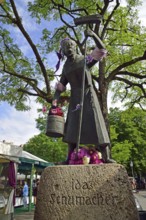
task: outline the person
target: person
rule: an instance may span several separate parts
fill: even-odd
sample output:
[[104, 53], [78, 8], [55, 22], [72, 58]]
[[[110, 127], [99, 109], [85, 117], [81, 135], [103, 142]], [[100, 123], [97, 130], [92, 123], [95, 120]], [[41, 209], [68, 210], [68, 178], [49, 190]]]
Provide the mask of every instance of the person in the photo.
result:
[[34, 201], [34, 205], [36, 205], [37, 196], [39, 185], [39, 179], [35, 180], [37, 181], [34, 180], [33, 185], [33, 191]]
[[[82, 78], [85, 67], [85, 57], [78, 54], [75, 42], [69, 38], [65, 38], [65, 39], [61, 41], [61, 51], [66, 58], [67, 58], [63, 67], [62, 74], [60, 80], [56, 86], [55, 93], [52, 102], [52, 106], [57, 106], [61, 93], [64, 92], [68, 83], [70, 84], [71, 90], [70, 100], [68, 110], [67, 117], [65, 125], [63, 141], [68, 143], [68, 154], [67, 159], [64, 164], [68, 164], [71, 155], [77, 145], [79, 129], [80, 111], [80, 103], [82, 95]], [[90, 68], [94, 66], [97, 62], [102, 60], [108, 54], [103, 44], [96, 34], [92, 31], [86, 31], [85, 34], [87, 36], [93, 37], [96, 43], [97, 47], [93, 50], [91, 54], [86, 56], [85, 84], [84, 100], [83, 105], [82, 123], [81, 126], [80, 144], [91, 144], [100, 147], [102, 152], [103, 158], [105, 162], [114, 162], [110, 157], [110, 152], [109, 148], [110, 142], [108, 133], [106, 128], [104, 119], [102, 114], [97, 96], [93, 87], [91, 74], [89, 72]]]
[[36, 182], [37, 188], [37, 193], [39, 190], [39, 185], [40, 181], [41, 180], [37, 179], [37, 184]]
[[26, 180], [24, 183], [23, 190], [23, 203], [24, 207], [27, 207], [27, 199], [29, 190], [28, 187]]
[[37, 193], [37, 189], [36, 180], [33, 180], [33, 185], [32, 186], [33, 190], [34, 204], [35, 205], [36, 205], [36, 201]]

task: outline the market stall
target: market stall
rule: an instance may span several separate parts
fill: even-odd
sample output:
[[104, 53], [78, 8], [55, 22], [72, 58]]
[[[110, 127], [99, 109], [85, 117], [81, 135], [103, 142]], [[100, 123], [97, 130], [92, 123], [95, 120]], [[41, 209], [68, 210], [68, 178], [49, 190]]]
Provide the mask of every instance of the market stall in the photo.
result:
[[15, 202], [15, 193], [17, 174], [17, 168], [20, 161], [19, 162], [19, 158], [22, 154], [22, 147], [14, 145], [15, 144], [5, 142], [5, 141], [0, 142], [0, 219], [6, 220], [10, 220], [13, 219], [13, 215]]
[[[29, 211], [30, 209], [31, 211], [31, 205], [33, 201], [32, 188], [33, 188], [32, 184], [34, 179], [40, 178], [40, 176], [45, 167], [55, 165], [52, 163], [50, 163], [28, 152], [24, 151], [22, 145], [18, 146], [17, 146], [12, 143], [8, 143], [4, 141], [0, 141], [0, 219], [7, 220], [12, 219], [14, 208], [15, 207], [23, 205], [22, 192], [24, 181], [27, 180], [29, 188], [29, 197], [27, 198]], [[20, 180], [19, 177], [20, 174], [23, 175], [23, 179]]]
[[33, 188], [33, 180], [39, 179], [42, 172], [47, 166], [51, 166], [55, 164], [46, 161], [26, 151], [22, 151], [21, 157], [19, 157], [20, 163], [18, 167], [17, 181], [16, 196], [16, 202], [15, 207], [17, 207], [23, 205], [22, 194], [22, 190], [24, 182], [25, 181], [27, 181], [29, 188], [29, 196], [27, 199], [28, 207], [30, 211], [31, 209], [31, 205], [33, 202], [33, 192], [32, 194]]

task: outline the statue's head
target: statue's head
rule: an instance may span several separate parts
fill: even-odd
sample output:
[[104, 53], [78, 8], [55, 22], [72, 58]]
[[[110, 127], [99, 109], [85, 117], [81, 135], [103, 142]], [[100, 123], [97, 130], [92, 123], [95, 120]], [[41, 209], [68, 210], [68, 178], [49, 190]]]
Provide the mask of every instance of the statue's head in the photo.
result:
[[54, 72], [58, 71], [58, 70], [60, 66], [60, 60], [63, 59], [64, 55], [67, 57], [73, 58], [76, 53], [77, 49], [76, 51], [76, 43], [72, 40], [68, 38], [66, 38], [62, 40], [60, 44], [61, 47], [60, 48], [59, 52], [57, 52], [58, 59], [59, 59], [56, 65], [56, 71]]
[[62, 40], [61, 43], [61, 48], [62, 54], [63, 54], [68, 57], [73, 56], [75, 53], [76, 55], [76, 43], [72, 40], [68, 38], [66, 38]]

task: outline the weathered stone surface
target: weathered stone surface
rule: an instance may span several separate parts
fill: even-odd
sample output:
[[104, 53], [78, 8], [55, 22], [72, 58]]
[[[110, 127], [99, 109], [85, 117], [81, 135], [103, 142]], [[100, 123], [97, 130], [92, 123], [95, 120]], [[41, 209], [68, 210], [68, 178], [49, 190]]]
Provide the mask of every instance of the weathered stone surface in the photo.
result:
[[114, 164], [104, 164], [102, 165], [87, 165], [59, 166], [49, 167], [45, 169], [41, 177], [34, 220], [138, 220], [139, 218], [134, 199], [128, 179], [127, 173], [125, 169], [122, 165]]

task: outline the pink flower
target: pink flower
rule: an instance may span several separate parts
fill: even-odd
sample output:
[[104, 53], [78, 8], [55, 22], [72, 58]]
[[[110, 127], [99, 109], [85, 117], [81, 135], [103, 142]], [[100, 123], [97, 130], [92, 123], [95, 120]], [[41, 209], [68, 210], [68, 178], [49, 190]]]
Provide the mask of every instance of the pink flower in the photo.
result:
[[44, 114], [47, 110], [46, 106], [43, 106], [42, 111]]
[[94, 149], [90, 149], [82, 147], [80, 147], [77, 153], [76, 150], [73, 151], [70, 157], [70, 159], [69, 164], [71, 165], [88, 164], [88, 160], [89, 162], [89, 164], [103, 164], [103, 162], [98, 153], [99, 152]]
[[97, 152], [93, 152], [90, 156], [91, 160], [91, 163], [94, 163], [98, 158], [98, 153]]

